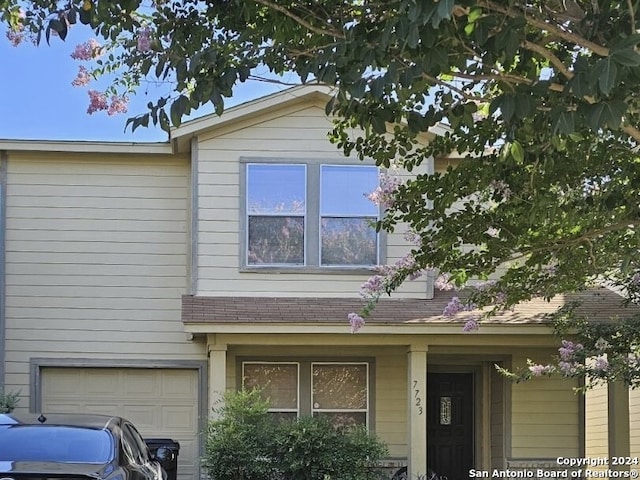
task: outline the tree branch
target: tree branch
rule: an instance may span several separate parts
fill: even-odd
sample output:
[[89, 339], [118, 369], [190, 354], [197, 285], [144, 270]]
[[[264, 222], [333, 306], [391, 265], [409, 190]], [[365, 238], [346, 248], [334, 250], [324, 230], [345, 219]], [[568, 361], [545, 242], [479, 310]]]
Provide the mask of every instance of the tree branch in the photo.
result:
[[268, 0], [253, 0], [254, 2], [276, 11], [290, 18], [303, 27], [316, 34], [331, 36], [336, 38], [345, 39], [346, 37], [343, 32], [334, 29], [328, 30], [321, 28], [315, 26], [293, 13], [285, 7], [274, 3]]
[[586, 49], [601, 57], [607, 57], [610, 53], [609, 49], [598, 44], [590, 41], [581, 36], [569, 31], [563, 29], [553, 24], [529, 15], [523, 14], [515, 9], [497, 4], [490, 0], [480, 0], [477, 5], [513, 18], [523, 17], [528, 24], [542, 31], [547, 31], [552, 35]]

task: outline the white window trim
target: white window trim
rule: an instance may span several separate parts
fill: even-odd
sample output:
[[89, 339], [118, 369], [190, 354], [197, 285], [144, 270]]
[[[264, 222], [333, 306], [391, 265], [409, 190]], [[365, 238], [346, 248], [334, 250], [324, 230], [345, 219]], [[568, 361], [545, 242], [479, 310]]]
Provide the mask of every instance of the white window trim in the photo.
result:
[[[315, 361], [311, 363], [310, 371], [311, 381], [311, 403], [310, 407], [312, 416], [315, 412], [322, 413], [365, 413], [365, 424], [368, 428], [370, 424], [370, 390], [371, 390], [369, 378], [370, 377], [369, 364], [368, 362], [352, 362], [330, 361]], [[315, 408], [313, 402], [313, 367], [316, 365], [350, 365], [365, 366], [366, 392], [366, 407], [363, 409], [348, 409], [344, 408], [340, 409], [329, 409]]]
[[268, 412], [285, 413], [296, 413], [296, 417], [300, 417], [301, 405], [300, 390], [301, 370], [300, 363], [292, 361], [242, 361], [242, 375], [241, 382], [244, 388], [244, 381], [246, 377], [245, 372], [245, 367], [247, 364], [252, 365], [295, 365], [297, 370], [296, 380], [297, 384], [296, 389], [297, 394], [296, 401], [297, 409], [279, 408], [269, 408]]

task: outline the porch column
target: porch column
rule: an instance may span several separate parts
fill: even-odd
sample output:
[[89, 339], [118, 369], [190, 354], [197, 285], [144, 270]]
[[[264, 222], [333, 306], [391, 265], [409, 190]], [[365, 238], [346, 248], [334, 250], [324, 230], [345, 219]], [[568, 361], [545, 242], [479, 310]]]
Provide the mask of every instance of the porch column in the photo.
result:
[[[630, 451], [629, 405], [629, 391], [623, 382], [616, 381], [608, 383], [608, 439], [609, 449], [608, 454], [609, 458], [616, 457], [630, 457]], [[615, 466], [610, 464], [609, 467], [613, 470], [629, 470], [629, 465], [619, 465]]]
[[208, 343], [209, 369], [209, 414], [211, 418], [216, 418], [219, 416], [215, 411], [222, 405], [222, 401], [226, 388], [226, 366], [227, 344]]
[[409, 445], [408, 466], [408, 479], [421, 478], [427, 474], [427, 403], [427, 354], [428, 346], [424, 344], [410, 344], [408, 351], [408, 438]]

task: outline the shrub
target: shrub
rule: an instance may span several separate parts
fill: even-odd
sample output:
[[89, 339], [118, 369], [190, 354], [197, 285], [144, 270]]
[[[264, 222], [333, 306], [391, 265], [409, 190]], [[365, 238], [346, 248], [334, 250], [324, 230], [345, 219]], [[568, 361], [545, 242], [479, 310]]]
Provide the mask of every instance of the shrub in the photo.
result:
[[274, 433], [274, 426], [270, 421], [268, 410], [268, 403], [262, 400], [257, 390], [225, 394], [223, 406], [216, 411], [220, 417], [209, 422], [206, 438], [203, 465], [210, 478], [217, 480], [262, 480], [271, 478], [272, 467], [269, 460], [270, 456], [270, 443]]
[[348, 427], [336, 428], [327, 419], [320, 417], [304, 417], [291, 421], [279, 420], [268, 412], [268, 404], [262, 400], [259, 391], [251, 390], [225, 395], [225, 404], [218, 411], [220, 418], [209, 422], [203, 464], [210, 478], [217, 480], [372, 480], [384, 477], [378, 466], [387, 452], [386, 446], [376, 437], [361, 427]]
[[20, 392], [10, 392], [8, 393], [0, 393], [0, 414], [5, 413], [9, 413], [13, 411], [17, 406], [19, 402], [20, 398], [19, 399]]
[[297, 420], [282, 425], [276, 440], [274, 455], [278, 460], [282, 478], [289, 480], [319, 480], [330, 479], [353, 480], [371, 480], [382, 477], [382, 472], [379, 467], [379, 462], [387, 453], [386, 446], [362, 427], [353, 427], [335, 428], [329, 420], [321, 417], [302, 417]]

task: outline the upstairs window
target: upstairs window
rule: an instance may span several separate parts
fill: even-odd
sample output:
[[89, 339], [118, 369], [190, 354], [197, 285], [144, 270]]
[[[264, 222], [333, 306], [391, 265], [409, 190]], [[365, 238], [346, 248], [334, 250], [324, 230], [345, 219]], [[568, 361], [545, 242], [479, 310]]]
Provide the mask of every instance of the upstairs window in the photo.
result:
[[244, 246], [243, 266], [247, 268], [261, 268], [268, 267], [297, 269], [322, 268], [369, 268], [381, 263], [379, 234], [375, 230], [375, 223], [379, 217], [379, 208], [365, 196], [377, 188], [379, 172], [377, 167], [369, 165], [343, 165], [312, 161], [287, 164], [258, 161], [244, 163], [245, 211], [243, 222]]
[[256, 164], [248, 164], [247, 169], [247, 265], [304, 265], [305, 261], [306, 173], [306, 165]]
[[320, 264], [324, 266], [371, 266], [378, 263], [378, 236], [374, 226], [378, 218], [378, 207], [364, 196], [378, 186], [378, 171], [376, 167], [363, 166], [321, 165], [320, 235]]

